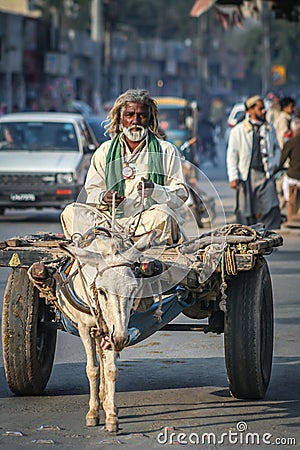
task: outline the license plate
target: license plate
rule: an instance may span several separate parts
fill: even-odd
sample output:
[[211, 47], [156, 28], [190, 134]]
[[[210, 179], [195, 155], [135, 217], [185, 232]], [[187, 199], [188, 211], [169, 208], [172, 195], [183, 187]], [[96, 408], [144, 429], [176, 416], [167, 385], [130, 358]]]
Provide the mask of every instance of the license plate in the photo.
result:
[[10, 197], [12, 201], [21, 201], [30, 202], [34, 202], [36, 198], [35, 195], [36, 194], [28, 193], [14, 193], [13, 195], [12, 193]]

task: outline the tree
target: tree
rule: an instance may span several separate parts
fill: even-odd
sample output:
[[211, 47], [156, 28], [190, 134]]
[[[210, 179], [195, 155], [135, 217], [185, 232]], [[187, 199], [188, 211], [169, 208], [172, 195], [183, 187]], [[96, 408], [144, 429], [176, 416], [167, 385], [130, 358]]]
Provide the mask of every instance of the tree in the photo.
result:
[[42, 12], [42, 17], [47, 20], [52, 20], [54, 12], [60, 16], [64, 15], [66, 17], [73, 29], [80, 30], [89, 30], [90, 26], [90, 10], [91, 0], [68, 0], [70, 1], [62, 0], [37, 0], [33, 3], [33, 7], [38, 10]]
[[[245, 92], [261, 92], [261, 86], [262, 62], [264, 58], [262, 40], [263, 42], [263, 24], [253, 20], [244, 21], [244, 30], [236, 29], [227, 30], [225, 38], [226, 42], [226, 47], [236, 50], [242, 50], [244, 56], [246, 77], [244, 83]], [[298, 23], [292, 23], [282, 20], [274, 19], [274, 16], [271, 21], [270, 34], [271, 56], [271, 65], [281, 65], [285, 66], [287, 75], [286, 86], [293, 84], [299, 83], [300, 63], [300, 59], [298, 55], [300, 54], [300, 28]]]
[[[125, 0], [112, 0], [115, 4], [117, 12], [116, 20], [118, 25], [126, 25], [136, 30], [138, 36], [144, 38], [154, 37], [164, 39], [185, 39], [191, 35], [191, 22], [193, 19], [189, 17], [189, 12], [195, 0]], [[112, 2], [110, 0], [108, 4]]]
[[271, 31], [271, 42], [273, 43], [272, 50], [272, 62], [276, 65], [278, 64], [286, 66], [287, 72], [287, 83], [299, 83], [300, 63], [300, 29], [299, 24], [285, 22], [287, 21], [279, 20], [274, 22]]

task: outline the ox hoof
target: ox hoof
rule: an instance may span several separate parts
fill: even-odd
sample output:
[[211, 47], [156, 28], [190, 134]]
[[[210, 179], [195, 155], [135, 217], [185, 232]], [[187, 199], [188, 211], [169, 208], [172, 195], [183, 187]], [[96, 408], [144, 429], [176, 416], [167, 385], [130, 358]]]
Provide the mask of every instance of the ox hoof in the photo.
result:
[[89, 427], [95, 427], [99, 425], [99, 418], [93, 417], [89, 417], [91, 418], [86, 418], [86, 426]]
[[114, 434], [116, 434], [118, 432], [119, 428], [118, 423], [106, 423], [106, 429], [109, 433]]

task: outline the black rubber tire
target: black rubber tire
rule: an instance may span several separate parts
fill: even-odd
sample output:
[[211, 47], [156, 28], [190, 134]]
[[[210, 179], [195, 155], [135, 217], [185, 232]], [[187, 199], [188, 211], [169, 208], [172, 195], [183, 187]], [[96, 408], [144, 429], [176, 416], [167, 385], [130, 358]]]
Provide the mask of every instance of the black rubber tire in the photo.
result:
[[7, 283], [4, 298], [2, 316], [2, 340], [4, 367], [6, 378], [11, 391], [17, 395], [38, 395], [43, 392], [50, 377], [55, 353], [57, 330], [49, 325], [55, 315], [45, 303], [44, 299], [39, 297], [39, 292], [29, 280], [26, 269], [18, 268], [12, 270]]
[[239, 273], [228, 281], [227, 296], [227, 312], [225, 316], [224, 340], [225, 344], [225, 356], [227, 376], [230, 392], [233, 397], [241, 399], [260, 399], [264, 398], [270, 380], [272, 364], [273, 346], [273, 301], [272, 286], [268, 267], [264, 258], [260, 258], [252, 270]]
[[5, 208], [4, 207], [0, 207], [0, 217], [2, 214], [3, 216], [5, 212]]

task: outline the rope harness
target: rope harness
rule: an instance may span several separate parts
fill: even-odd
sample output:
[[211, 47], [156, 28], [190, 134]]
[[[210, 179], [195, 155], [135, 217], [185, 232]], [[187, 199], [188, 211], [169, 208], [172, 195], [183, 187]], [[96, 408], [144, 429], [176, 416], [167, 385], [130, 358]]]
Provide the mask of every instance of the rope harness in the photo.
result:
[[[55, 283], [59, 288], [67, 301], [70, 305], [81, 313], [88, 314], [92, 316], [95, 322], [96, 326], [91, 329], [91, 334], [93, 337], [106, 335], [108, 329], [102, 315], [99, 298], [99, 293], [96, 287], [96, 281], [97, 277], [102, 277], [106, 270], [121, 267], [125, 267], [132, 268], [132, 264], [128, 262], [119, 263], [108, 265], [100, 269], [97, 267], [96, 274], [92, 283], [91, 282], [92, 300], [88, 292], [87, 282], [82, 271], [85, 265], [80, 262], [80, 258], [77, 255], [71, 254], [72, 260], [68, 266], [67, 275], [64, 279], [62, 273], [62, 265], [52, 274], [50, 278], [39, 280], [32, 274], [34, 264], [28, 269], [28, 275], [31, 281], [39, 291], [49, 304], [53, 305], [55, 309], [59, 310], [70, 322], [74, 327], [79, 328], [72, 318], [63, 310], [58, 301], [55, 292]], [[113, 194], [112, 205], [112, 210], [111, 231], [107, 228], [98, 226], [90, 229], [82, 235], [81, 233], [74, 233], [71, 238], [71, 242], [77, 247], [82, 249], [88, 247], [93, 241], [98, 236], [102, 234], [109, 238], [120, 238], [123, 242], [128, 240], [131, 245], [135, 244], [132, 239], [138, 227], [144, 207], [145, 199], [145, 186], [143, 180], [142, 185], [141, 198], [139, 204], [140, 209], [137, 221], [134, 228], [129, 235], [125, 237], [116, 230], [116, 193]], [[84, 298], [80, 301], [75, 292], [70, 286], [71, 283], [78, 274], [83, 291]], [[162, 295], [159, 294], [159, 303], [154, 316], [159, 323], [162, 316]], [[135, 312], [141, 300], [134, 302], [131, 314]], [[78, 266], [71, 274], [70, 272], [75, 262]], [[66, 247], [62, 246], [68, 253], [70, 253]], [[66, 258], [61, 259], [66, 261]]]

